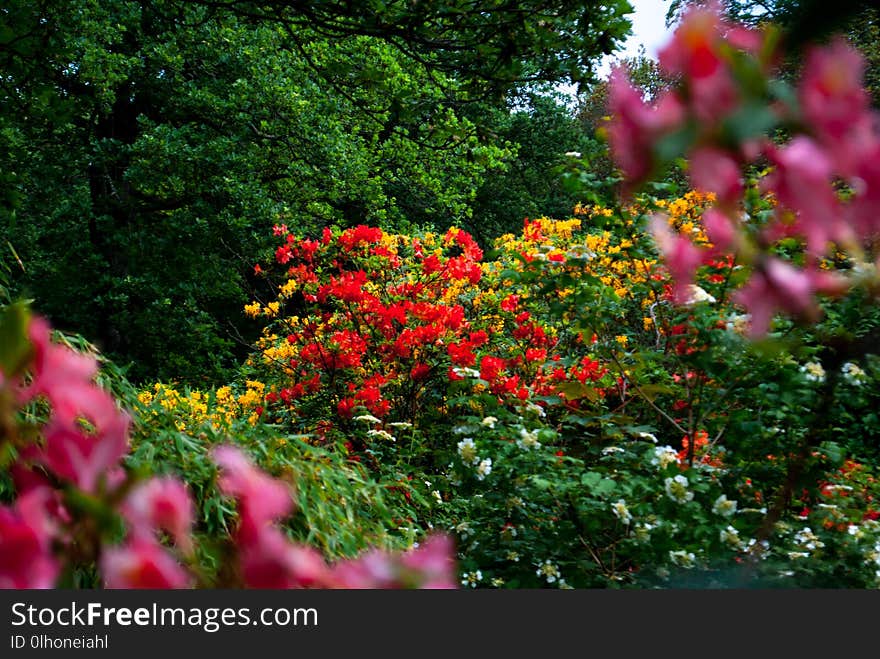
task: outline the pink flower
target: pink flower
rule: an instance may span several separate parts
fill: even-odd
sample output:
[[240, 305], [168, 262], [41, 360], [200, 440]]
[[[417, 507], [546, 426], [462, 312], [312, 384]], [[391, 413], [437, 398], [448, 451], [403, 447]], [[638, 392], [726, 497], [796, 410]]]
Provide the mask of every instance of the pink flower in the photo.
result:
[[671, 129], [683, 119], [683, 110], [675, 94], [666, 92], [659, 100], [655, 107], [649, 106], [643, 99], [641, 94], [630, 83], [624, 68], [618, 65], [612, 72], [609, 82], [609, 111], [613, 117], [608, 127], [608, 135], [613, 157], [630, 184], [641, 182], [649, 175], [654, 166], [654, 144], [663, 133]]
[[726, 214], [715, 208], [709, 208], [702, 214], [702, 221], [707, 237], [712, 244], [714, 253], [718, 253], [723, 252], [734, 245], [738, 234], [736, 227], [732, 221]]
[[839, 294], [845, 290], [847, 282], [839, 276], [830, 273], [813, 270], [801, 270], [784, 261], [775, 257], [768, 257], [756, 268], [748, 282], [734, 294], [733, 300], [747, 308], [751, 316], [749, 335], [753, 338], [759, 338], [766, 334], [773, 316], [779, 310], [814, 321], [818, 319], [819, 311], [814, 298], [817, 293]]
[[176, 589], [189, 588], [192, 584], [190, 576], [178, 562], [155, 540], [141, 536], [135, 536], [122, 546], [105, 549], [100, 560], [100, 566], [105, 588], [112, 589]]
[[[33, 460], [49, 468], [58, 476], [74, 483], [82, 489], [94, 492], [101, 477], [118, 465], [128, 449], [128, 416], [118, 409], [112, 396], [94, 383], [92, 379], [97, 369], [97, 363], [93, 357], [80, 354], [66, 347], [52, 342], [48, 323], [43, 318], [36, 317], [31, 319], [28, 331], [34, 350], [31, 383], [19, 391], [19, 398], [23, 403], [43, 395], [52, 406], [51, 421], [44, 430], [45, 448], [34, 453]], [[94, 429], [88, 431], [82, 426], [81, 419], [88, 421]]]
[[715, 193], [720, 203], [726, 206], [732, 206], [740, 199], [743, 188], [742, 179], [739, 162], [727, 152], [715, 147], [700, 147], [691, 152], [690, 157], [689, 177], [695, 188], [705, 191]]
[[809, 51], [799, 87], [799, 96], [805, 120], [818, 132], [818, 137], [829, 150], [843, 173], [849, 173], [855, 157], [866, 144], [866, 138], [873, 138], [871, 114], [869, 110], [869, 98], [862, 84], [864, 65], [863, 57], [842, 38], [837, 38], [829, 46], [813, 48]]
[[13, 506], [0, 506], [0, 589], [49, 589], [54, 587], [60, 571], [60, 565], [52, 554], [51, 546], [54, 529], [46, 513], [46, 503], [49, 496], [49, 490], [38, 488], [20, 496]]
[[239, 558], [243, 582], [246, 587], [258, 589], [322, 588], [331, 587], [335, 582], [328, 567], [322, 556], [313, 548], [292, 543], [279, 529], [272, 527], [262, 527], [256, 537], [239, 545]]
[[218, 483], [222, 492], [237, 499], [239, 503], [240, 520], [239, 535], [242, 542], [249, 543], [255, 541], [263, 529], [272, 522], [289, 515], [293, 508], [292, 491], [287, 484], [269, 476], [253, 465], [241, 450], [230, 446], [220, 446], [213, 451], [213, 459], [221, 467], [222, 475]]
[[674, 283], [673, 288], [673, 298], [678, 303], [685, 303], [690, 298], [690, 287], [696, 270], [702, 262], [703, 251], [698, 248], [688, 239], [672, 231], [669, 226], [665, 215], [655, 213], [650, 222], [650, 229], [653, 235]]
[[685, 13], [674, 32], [671, 40], [658, 54], [659, 63], [665, 72], [671, 75], [683, 75], [690, 79], [697, 80], [711, 77], [720, 71], [723, 63], [718, 51], [722, 28], [722, 20], [716, 3], [712, 2], [707, 6], [694, 5]]
[[44, 429], [45, 441], [45, 448], [37, 453], [37, 461], [47, 467], [59, 477], [73, 483], [79, 488], [89, 492], [96, 492], [101, 479], [109, 475], [128, 450], [127, 424], [119, 424], [108, 433], [89, 434], [78, 428], [59, 423], [54, 420]]
[[333, 569], [333, 575], [339, 587], [354, 589], [400, 588], [451, 589], [457, 588], [454, 548], [451, 538], [445, 535], [435, 535], [429, 537], [417, 547], [406, 552], [396, 554], [373, 549], [354, 559], [338, 562]]
[[125, 502], [123, 508], [126, 517], [131, 524], [134, 534], [154, 537], [155, 530], [164, 530], [172, 536], [177, 546], [187, 553], [192, 552], [192, 542], [191, 533], [194, 516], [194, 506], [184, 484], [171, 477], [157, 477], [140, 484], [130, 493]]
[[415, 549], [403, 554], [400, 560], [402, 566], [416, 575], [420, 588], [427, 589], [452, 589], [457, 588], [457, 573], [454, 543], [451, 537], [443, 534], [436, 534], [429, 537]]
[[768, 228], [770, 238], [796, 234], [805, 236], [807, 252], [814, 257], [820, 257], [827, 251], [829, 241], [846, 238], [848, 230], [843, 222], [844, 211], [832, 183], [832, 163], [825, 150], [810, 138], [799, 135], [781, 149], [769, 143], [766, 149], [767, 155], [776, 166], [775, 171], [765, 179], [764, 186], [774, 193], [783, 207], [796, 214], [793, 218], [784, 214], [781, 220]]

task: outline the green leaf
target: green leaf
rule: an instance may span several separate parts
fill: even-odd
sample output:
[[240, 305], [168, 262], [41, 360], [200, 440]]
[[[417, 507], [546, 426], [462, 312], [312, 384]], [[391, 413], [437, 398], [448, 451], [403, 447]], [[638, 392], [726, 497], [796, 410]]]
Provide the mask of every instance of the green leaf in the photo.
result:
[[20, 373], [30, 359], [32, 348], [28, 338], [27, 331], [30, 320], [30, 313], [25, 302], [16, 302], [6, 308], [0, 315], [0, 368], [8, 377], [12, 377]]
[[592, 402], [597, 401], [599, 396], [595, 388], [589, 387], [577, 382], [569, 382], [558, 385], [557, 389], [560, 393], [564, 394], [567, 400], [576, 400], [586, 398]]

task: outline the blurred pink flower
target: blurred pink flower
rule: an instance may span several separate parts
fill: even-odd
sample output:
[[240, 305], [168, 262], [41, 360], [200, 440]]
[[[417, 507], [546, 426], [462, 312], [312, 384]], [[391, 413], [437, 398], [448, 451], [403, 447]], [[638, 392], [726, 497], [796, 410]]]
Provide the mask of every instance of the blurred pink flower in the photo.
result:
[[809, 137], [798, 136], [782, 148], [769, 143], [764, 151], [776, 169], [763, 181], [764, 188], [776, 196], [780, 204], [779, 220], [768, 227], [768, 237], [775, 239], [788, 235], [801, 235], [805, 238], [807, 253], [816, 259], [826, 253], [830, 241], [847, 239], [849, 230], [844, 222], [845, 212], [832, 183], [832, 163], [825, 150]]
[[228, 445], [217, 447], [213, 452], [213, 459], [221, 468], [221, 476], [218, 483], [222, 492], [237, 499], [239, 504], [240, 522], [238, 533], [241, 540], [246, 543], [255, 542], [264, 527], [290, 514], [294, 506], [291, 487], [287, 484], [268, 475], [253, 465], [241, 450]]
[[191, 534], [194, 517], [194, 506], [184, 484], [173, 477], [166, 476], [153, 478], [137, 486], [129, 495], [123, 505], [125, 516], [131, 524], [133, 533], [153, 538], [157, 530], [163, 530], [170, 534], [179, 548], [189, 554], [193, 548]]
[[774, 314], [779, 310], [815, 321], [819, 314], [819, 309], [814, 298], [817, 293], [840, 294], [846, 289], [846, 281], [840, 275], [814, 270], [801, 270], [776, 257], [768, 257], [754, 270], [748, 282], [733, 295], [734, 302], [741, 304], [749, 311], [751, 318], [748, 334], [753, 338], [760, 338], [766, 334]]
[[112, 589], [180, 589], [192, 587], [192, 580], [186, 570], [156, 540], [140, 536], [134, 536], [123, 545], [104, 549], [100, 562], [100, 566], [105, 588]]
[[662, 95], [655, 106], [651, 106], [644, 101], [641, 94], [629, 81], [625, 68], [620, 66], [614, 68], [609, 80], [609, 109], [612, 119], [608, 127], [608, 136], [614, 158], [630, 185], [638, 183], [649, 175], [653, 168], [653, 148], [656, 141], [664, 132], [679, 123], [683, 117], [683, 110], [676, 96], [669, 92]]
[[656, 214], [651, 217], [650, 228], [668, 270], [673, 280], [673, 297], [676, 303], [682, 304], [690, 298], [690, 285], [693, 281], [696, 270], [702, 262], [704, 251], [695, 246], [691, 240], [672, 231], [668, 224], [667, 217], [662, 214]]
[[239, 555], [242, 578], [245, 586], [249, 588], [262, 589], [319, 588], [328, 588], [333, 586], [335, 582], [325, 561], [318, 551], [310, 547], [291, 542], [280, 529], [273, 527], [262, 527], [257, 536], [239, 541]]
[[37, 488], [19, 496], [13, 506], [0, 506], [0, 589], [46, 589], [53, 588], [60, 572], [60, 565], [52, 554], [52, 541], [54, 528], [46, 512], [46, 504], [50, 494], [47, 489]]
[[742, 195], [743, 187], [740, 163], [729, 153], [716, 147], [707, 146], [697, 148], [690, 154], [689, 177], [694, 187], [700, 190], [714, 193], [721, 204], [729, 207], [737, 203]]

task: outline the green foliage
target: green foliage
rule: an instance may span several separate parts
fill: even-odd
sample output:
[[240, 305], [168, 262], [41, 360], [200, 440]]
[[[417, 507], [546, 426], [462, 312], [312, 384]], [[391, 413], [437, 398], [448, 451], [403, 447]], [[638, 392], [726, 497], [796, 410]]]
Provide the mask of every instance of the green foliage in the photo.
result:
[[[0, 239], [14, 248], [25, 270], [13, 272], [12, 291], [30, 297], [56, 326], [88, 335], [136, 379], [185, 377], [193, 382], [224, 381], [242, 355], [253, 330], [238, 311], [258, 283], [250, 276], [270, 227], [277, 222], [315, 229], [334, 223], [347, 226], [365, 222], [402, 228], [433, 224], [443, 227], [470, 219], [481, 188], [485, 207], [503, 167], [528, 169], [527, 182], [547, 181], [545, 168], [559, 155], [543, 150], [541, 122], [525, 129], [505, 112], [507, 98], [525, 84], [587, 74], [591, 59], [614, 48], [628, 30], [624, 0], [584, 8], [578, 3], [528, 3], [527, 11], [545, 17], [524, 19], [523, 7], [493, 6], [489, 12], [459, 3], [426, 8], [408, 3], [368, 3], [353, 14], [351, 3], [205, 3], [170, 0], [145, 4], [123, 0], [101, 3], [78, 1], [67, 3], [10, 2], [0, 17], [0, 64], [8, 80], [0, 92], [0, 167], [5, 185], [0, 205]], [[531, 206], [521, 185], [504, 216], [491, 220], [487, 235]], [[514, 161], [515, 139], [522, 141], [531, 160]], [[564, 124], [558, 111], [547, 108], [553, 122]]]

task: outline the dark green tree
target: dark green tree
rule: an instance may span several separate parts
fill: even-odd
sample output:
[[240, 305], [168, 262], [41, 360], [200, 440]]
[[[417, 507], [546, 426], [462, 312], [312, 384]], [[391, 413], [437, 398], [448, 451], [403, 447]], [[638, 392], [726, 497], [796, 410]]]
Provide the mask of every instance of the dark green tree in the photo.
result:
[[133, 377], [218, 377], [235, 362], [252, 333], [241, 313], [242, 303], [266, 284], [252, 273], [276, 222], [306, 230], [368, 222], [404, 229], [409, 225], [472, 222], [474, 201], [487, 176], [514, 160], [501, 109], [528, 84], [589, 77], [592, 59], [612, 50], [629, 29], [625, 0], [585, 8], [579, 3], [231, 2], [10, 0], [0, 11], [0, 237], [13, 265], [12, 289], [34, 297], [36, 306], [62, 328], [83, 333], [123, 363], [134, 362]]

